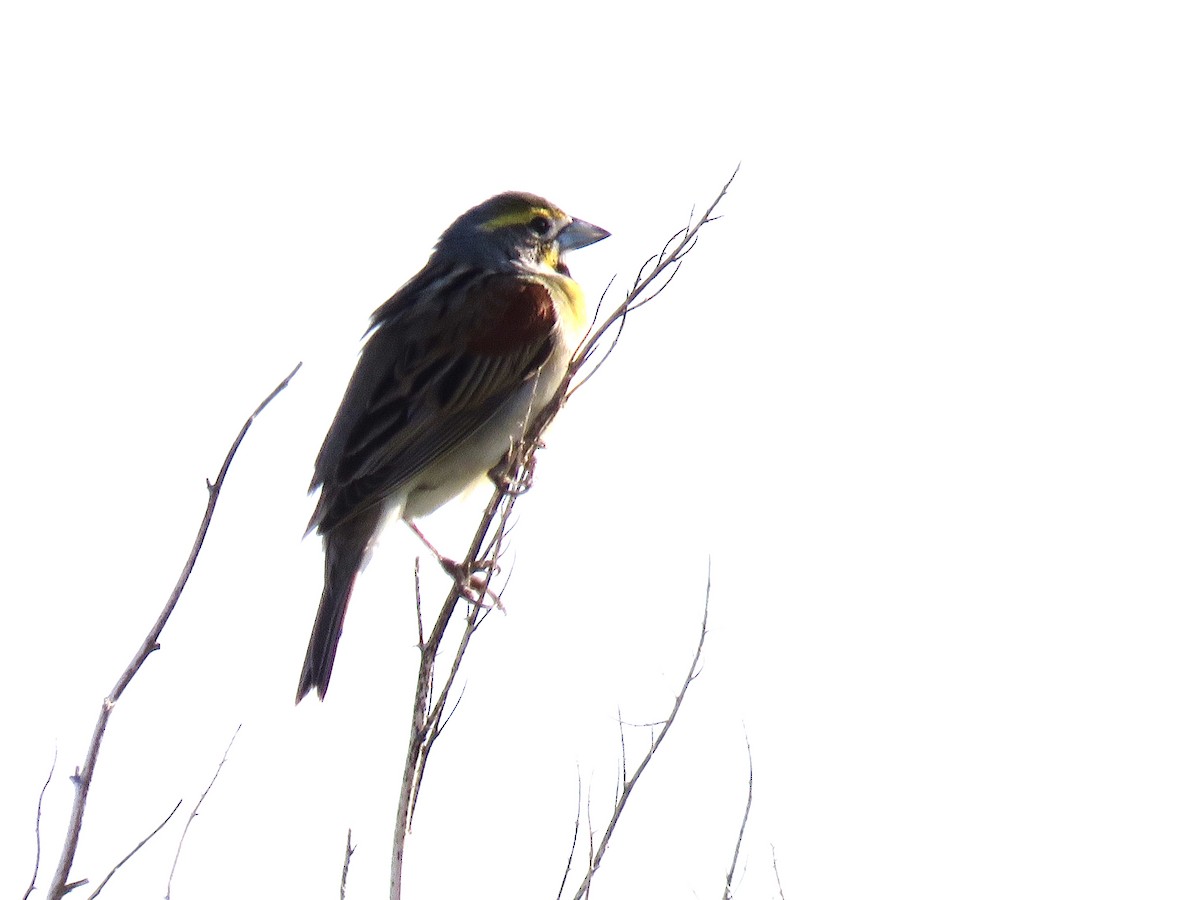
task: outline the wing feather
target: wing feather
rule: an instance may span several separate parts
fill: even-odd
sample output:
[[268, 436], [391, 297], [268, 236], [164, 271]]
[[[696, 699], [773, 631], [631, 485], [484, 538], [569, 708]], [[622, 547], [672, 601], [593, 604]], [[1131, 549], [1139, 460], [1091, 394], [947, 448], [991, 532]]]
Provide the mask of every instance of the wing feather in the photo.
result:
[[311, 525], [323, 533], [365, 509], [380, 503], [404, 484], [467, 441], [528, 381], [535, 377], [553, 350], [557, 318], [552, 296], [542, 283], [515, 275], [478, 273], [457, 269], [447, 273], [422, 272], [376, 312], [369, 337], [317, 461], [313, 487], [323, 488]]

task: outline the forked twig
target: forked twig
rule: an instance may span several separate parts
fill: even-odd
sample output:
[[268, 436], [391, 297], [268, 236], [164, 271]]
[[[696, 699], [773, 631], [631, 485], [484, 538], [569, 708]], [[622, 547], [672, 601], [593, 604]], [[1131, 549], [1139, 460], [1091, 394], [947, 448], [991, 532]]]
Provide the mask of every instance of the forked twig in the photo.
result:
[[577, 799], [576, 818], [574, 824], [571, 845], [558, 892], [555, 900], [561, 900], [577, 851], [582, 819], [583, 795], [582, 776], [577, 767]]
[[739, 830], [729, 870], [726, 877], [723, 900], [732, 900], [732, 884], [746, 829], [753, 799], [753, 764], [749, 740], [747, 736], [746, 743], [748, 762], [747, 791], [747, 799], [742, 821]]
[[76, 792], [60, 859], [47, 894], [49, 900], [60, 900], [70, 890], [85, 882], [67, 883], [78, 845], [88, 794], [94, 775], [100, 748], [110, 715], [120, 697], [151, 653], [158, 648], [158, 639], [173, 611], [193, 570], [213, 517], [219, 494], [234, 457], [253, 422], [273, 399], [284, 391], [300, 367], [299, 363], [292, 371], [258, 406], [246, 421], [229, 449], [215, 481], [207, 483], [208, 501], [194, 542], [177, 582], [160, 614], [113, 688], [104, 699], [90, 741], [84, 764], [72, 778]]
[[228, 759], [228, 755], [237, 736], [242, 726], [239, 723], [208, 785], [201, 794], [186, 823], [181, 834], [169, 875], [166, 890], [166, 900], [170, 900], [172, 884], [184, 842], [191, 824], [199, 814], [200, 807], [215, 784], [223, 767]]
[[339, 894], [340, 900], [346, 900], [346, 890], [348, 878], [348, 874], [351, 858], [356, 849], [352, 844], [352, 832], [348, 828], [340, 885]]
[[94, 900], [120, 868], [127, 862], [169, 822], [182, 804], [181, 798], [160, 824], [144, 838], [123, 858], [117, 863], [89, 896], [88, 900]]
[[624, 779], [604, 834], [591, 852], [588, 866], [573, 900], [580, 900], [590, 893], [591, 882], [599, 867], [622, 814], [638, 782], [670, 731], [690, 686], [697, 676], [701, 657], [707, 634], [707, 621], [711, 588], [711, 569], [710, 565], [701, 630], [692, 662], [671, 710], [646, 752], [631, 775]]

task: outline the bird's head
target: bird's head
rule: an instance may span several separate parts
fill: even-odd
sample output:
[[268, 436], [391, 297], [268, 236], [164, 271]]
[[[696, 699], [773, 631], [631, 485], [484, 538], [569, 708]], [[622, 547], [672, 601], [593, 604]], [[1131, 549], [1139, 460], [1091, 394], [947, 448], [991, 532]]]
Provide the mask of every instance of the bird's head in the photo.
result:
[[521, 192], [507, 192], [495, 196], [464, 213], [446, 231], [439, 240], [435, 254], [444, 253], [481, 267], [529, 272], [552, 270], [563, 275], [570, 275], [562, 259], [567, 252], [598, 242], [610, 235], [607, 230], [570, 216], [540, 196]]

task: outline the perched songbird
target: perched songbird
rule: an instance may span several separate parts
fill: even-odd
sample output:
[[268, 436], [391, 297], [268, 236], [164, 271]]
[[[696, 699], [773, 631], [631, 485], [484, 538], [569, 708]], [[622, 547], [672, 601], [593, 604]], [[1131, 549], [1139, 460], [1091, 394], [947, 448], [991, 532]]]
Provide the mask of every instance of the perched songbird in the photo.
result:
[[351, 591], [368, 547], [379, 528], [396, 514], [409, 521], [428, 514], [471, 486], [502, 460], [559, 386], [587, 325], [582, 291], [563, 263], [564, 253], [605, 239], [608, 231], [570, 216], [536, 195], [512, 192], [497, 195], [463, 214], [442, 234], [426, 266], [373, 314], [361, 356], [316, 461], [311, 490], [322, 489], [309, 527], [324, 537], [325, 583], [297, 690], [297, 703], [314, 687], [322, 699], [327, 690]]

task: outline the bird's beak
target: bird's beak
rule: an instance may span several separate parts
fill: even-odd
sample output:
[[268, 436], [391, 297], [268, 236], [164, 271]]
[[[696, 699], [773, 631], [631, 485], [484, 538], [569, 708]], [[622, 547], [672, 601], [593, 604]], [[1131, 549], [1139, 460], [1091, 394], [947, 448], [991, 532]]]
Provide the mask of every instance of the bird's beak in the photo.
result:
[[579, 219], [573, 219], [558, 235], [559, 250], [564, 253], [568, 251], [588, 246], [610, 236], [609, 231]]

